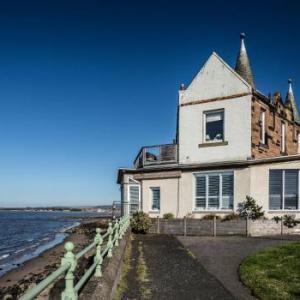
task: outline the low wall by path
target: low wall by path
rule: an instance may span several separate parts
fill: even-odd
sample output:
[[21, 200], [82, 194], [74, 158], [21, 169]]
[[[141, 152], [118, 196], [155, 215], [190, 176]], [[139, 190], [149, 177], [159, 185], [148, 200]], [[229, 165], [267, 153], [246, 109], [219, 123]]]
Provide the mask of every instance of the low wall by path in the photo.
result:
[[281, 220], [277, 222], [273, 220], [256, 220], [254, 221], [250, 221], [249, 225], [250, 229], [250, 235], [253, 236], [260, 236], [277, 235], [298, 234], [300, 234], [300, 224], [298, 224], [291, 228], [286, 227]]
[[152, 224], [148, 233], [157, 234], [166, 234], [190, 236], [222, 236], [233, 235], [256, 236], [284, 235], [289, 234], [300, 234], [300, 224], [298, 224], [292, 228], [285, 226], [282, 221], [277, 222], [274, 220], [255, 220], [255, 221], [244, 219], [239, 219], [227, 221], [224, 221], [216, 219], [209, 220], [185, 218], [181, 219], [166, 219], [156, 218], [152, 220]]
[[113, 299], [113, 296], [120, 278], [121, 269], [125, 252], [128, 242], [130, 238], [130, 230], [128, 230], [123, 238], [120, 242], [118, 247], [114, 248], [112, 259], [107, 257], [103, 260], [102, 273], [103, 274], [101, 278], [97, 278], [93, 276], [91, 278], [80, 293], [79, 296], [79, 300], [98, 300], [100, 299], [105, 300], [109, 300]]
[[203, 236], [226, 235], [247, 235], [247, 220], [241, 220], [223, 221], [215, 219], [210, 220], [196, 219], [187, 218], [179, 219], [163, 219], [157, 218], [152, 220], [152, 224], [149, 233], [155, 233], [191, 236]]

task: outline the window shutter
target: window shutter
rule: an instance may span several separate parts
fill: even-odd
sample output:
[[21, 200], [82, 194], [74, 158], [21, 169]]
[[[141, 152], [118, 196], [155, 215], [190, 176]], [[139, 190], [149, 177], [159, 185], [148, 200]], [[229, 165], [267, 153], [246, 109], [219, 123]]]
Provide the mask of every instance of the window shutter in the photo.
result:
[[225, 209], [232, 209], [233, 207], [233, 174], [223, 174], [222, 177], [222, 208]]
[[297, 170], [285, 170], [285, 187], [284, 191], [285, 199], [285, 209], [297, 209], [298, 207], [298, 175], [299, 171]]
[[208, 207], [211, 208], [218, 209], [219, 207], [219, 202], [220, 184], [220, 179], [219, 174], [215, 174], [213, 175], [209, 175], [208, 178]]
[[205, 208], [206, 190], [206, 177], [204, 176], [197, 176], [196, 179], [196, 202], [195, 204], [196, 208]]
[[282, 170], [270, 170], [269, 173], [269, 206], [271, 210], [283, 209], [282, 208]]

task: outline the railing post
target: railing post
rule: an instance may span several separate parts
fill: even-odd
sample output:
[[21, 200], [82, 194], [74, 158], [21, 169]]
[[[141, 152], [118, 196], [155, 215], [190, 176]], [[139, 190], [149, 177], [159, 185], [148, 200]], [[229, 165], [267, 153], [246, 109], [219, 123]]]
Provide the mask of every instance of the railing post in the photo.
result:
[[63, 300], [77, 300], [78, 296], [77, 293], [74, 288], [74, 273], [77, 263], [76, 258], [73, 252], [71, 251], [74, 249], [74, 245], [72, 242], [68, 242], [65, 244], [65, 248], [67, 252], [62, 259], [61, 264], [63, 265], [68, 263], [71, 265], [70, 266], [65, 276], [65, 289], [62, 293], [61, 298]]
[[118, 239], [120, 240], [122, 239], [125, 225], [125, 217], [122, 217], [119, 222], [119, 226], [118, 231], [119, 229], [119, 234]]
[[115, 242], [115, 246], [118, 247], [119, 245], [119, 240], [118, 242], [119, 236], [119, 223], [120, 222], [116, 221], [115, 228], [115, 234], [114, 238]]
[[101, 235], [101, 230], [100, 228], [96, 228], [96, 235], [94, 239], [97, 243], [96, 250], [96, 254], [94, 258], [95, 261], [97, 261], [97, 265], [95, 271], [95, 277], [102, 277], [102, 265], [103, 259], [101, 255], [101, 247], [103, 240], [102, 236]]
[[113, 232], [112, 223], [109, 223], [108, 232], [109, 234], [107, 246], [108, 246], [108, 255], [107, 255], [110, 259], [112, 256], [112, 247], [113, 249], [112, 236]]

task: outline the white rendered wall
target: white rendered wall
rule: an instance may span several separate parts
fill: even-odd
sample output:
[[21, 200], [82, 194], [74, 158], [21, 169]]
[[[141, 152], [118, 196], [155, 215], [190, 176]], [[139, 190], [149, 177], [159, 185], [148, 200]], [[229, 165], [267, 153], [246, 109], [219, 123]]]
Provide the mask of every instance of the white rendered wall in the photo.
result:
[[225, 97], [237, 94], [241, 94], [247, 92], [251, 92], [251, 88], [249, 84], [245, 81], [229, 66], [215, 53], [212, 54], [188, 87], [182, 94], [180, 101], [181, 104], [195, 101], [208, 99], [220, 97]]
[[269, 211], [269, 169], [300, 169], [300, 161], [295, 161], [293, 162], [279, 163], [275, 163], [262, 165], [252, 166], [250, 169], [250, 192], [251, 196], [255, 199], [260, 206], [263, 206], [265, 213], [268, 218], [272, 218], [274, 216], [278, 216], [286, 214], [294, 214], [300, 217], [300, 210], [292, 210], [294, 211], [288, 210], [283, 211], [277, 210]]
[[[179, 136], [179, 163], [184, 164], [201, 163], [234, 160], [245, 160], [251, 156], [251, 95], [239, 98], [206, 103], [180, 107]], [[224, 109], [224, 139], [229, 145], [220, 145], [212, 147], [199, 147], [204, 141], [204, 112], [210, 110], [215, 110], [218, 109]]]
[[[142, 187], [142, 208], [144, 212], [149, 213], [151, 217], [155, 217], [159, 216], [162, 217], [166, 213], [172, 213], [175, 217], [177, 213], [178, 189], [178, 179], [176, 178], [168, 179], [164, 178], [166, 179], [161, 179], [143, 180], [141, 185]], [[151, 187], [160, 187], [160, 210], [159, 212], [151, 210]]]
[[[188, 88], [184, 91], [180, 91], [179, 101], [179, 105], [190, 103], [197, 101], [197, 104], [180, 106], [179, 119], [179, 163], [186, 164], [201, 163], [218, 161], [239, 160], [244, 160], [251, 157], [251, 87], [237, 74], [219, 57], [213, 53]], [[224, 139], [229, 145], [209, 147], [199, 147], [198, 145], [204, 143], [204, 111], [224, 109]], [[229, 99], [223, 99], [212, 101], [213, 98], [229, 97]]]

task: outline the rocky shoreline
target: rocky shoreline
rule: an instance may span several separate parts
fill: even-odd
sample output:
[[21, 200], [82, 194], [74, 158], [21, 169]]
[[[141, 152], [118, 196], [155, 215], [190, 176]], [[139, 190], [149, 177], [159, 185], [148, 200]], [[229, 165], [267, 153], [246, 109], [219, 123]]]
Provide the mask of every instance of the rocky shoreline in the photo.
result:
[[[66, 231], [69, 234], [63, 242], [45, 251], [38, 256], [28, 261], [0, 277], [0, 299], [18, 299], [27, 289], [32, 288], [60, 266], [60, 262], [65, 252], [64, 245], [67, 241], [73, 242], [75, 246], [74, 251], [76, 253], [80, 251], [92, 241], [95, 235], [95, 230], [97, 227], [106, 228], [107, 224], [107, 219], [97, 218], [91, 219], [83, 219], [81, 224]], [[59, 299], [61, 296], [57, 297], [60, 293], [64, 286], [64, 280], [58, 280], [57, 282], [45, 290], [37, 299]], [[91, 263], [91, 259], [88, 256], [79, 261], [76, 274], [79, 277], [86, 267]], [[7, 297], [7, 295], [11, 295], [11, 297]]]

